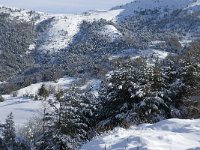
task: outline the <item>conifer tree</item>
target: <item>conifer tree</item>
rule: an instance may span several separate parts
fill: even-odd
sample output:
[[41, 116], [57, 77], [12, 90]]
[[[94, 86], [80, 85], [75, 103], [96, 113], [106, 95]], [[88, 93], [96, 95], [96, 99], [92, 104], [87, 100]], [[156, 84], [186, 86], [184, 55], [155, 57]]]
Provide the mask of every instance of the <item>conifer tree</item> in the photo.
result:
[[12, 149], [14, 146], [16, 142], [15, 141], [16, 136], [13, 118], [13, 114], [11, 112], [7, 117], [7, 119], [6, 119], [4, 128], [3, 133], [3, 139], [7, 146], [7, 147]]
[[42, 85], [38, 92], [38, 95], [44, 98], [45, 101], [48, 96], [49, 96], [49, 92], [46, 88], [44, 84], [42, 84]]

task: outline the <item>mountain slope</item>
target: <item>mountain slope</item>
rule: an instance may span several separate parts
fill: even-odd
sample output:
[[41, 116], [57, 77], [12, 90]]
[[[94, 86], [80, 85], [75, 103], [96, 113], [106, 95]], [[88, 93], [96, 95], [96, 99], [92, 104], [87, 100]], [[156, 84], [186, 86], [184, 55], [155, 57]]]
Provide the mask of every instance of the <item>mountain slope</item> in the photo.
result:
[[112, 10], [114, 11], [96, 12], [92, 12], [84, 15], [75, 15], [71, 14], [67, 15], [68, 14], [58, 15], [50, 15], [46, 18], [49, 19], [51, 19], [51, 22], [49, 24], [49, 28], [45, 31], [40, 34], [39, 35], [38, 39], [39, 43], [41, 43], [38, 48], [39, 51], [43, 51], [45, 52], [49, 51], [50, 53], [54, 53], [59, 51], [59, 50], [67, 48], [72, 41], [75, 35], [78, 34], [80, 25], [83, 21], [92, 22], [96, 20], [104, 19], [108, 21], [113, 20], [114, 20], [117, 15], [118, 15], [120, 11], [116, 10], [118, 11]]
[[161, 15], [168, 13], [170, 13], [174, 11], [175, 10], [195, 10], [195, 8], [199, 7], [200, 3], [199, 0], [174, 0], [170, 1], [164, 0], [134, 0], [134, 1], [125, 5], [115, 7], [111, 10], [116, 10], [121, 9], [123, 10], [120, 16], [123, 17], [129, 16], [142, 11], [149, 10], [156, 10], [160, 11]]
[[[181, 50], [191, 42], [200, 37], [200, 21], [199, 0], [174, 0], [170, 1], [162, 0], [137, 0], [122, 6], [119, 6], [107, 11], [92, 11], [80, 15], [66, 14], [62, 14], [56, 15], [10, 8], [0, 7], [0, 14], [6, 15], [6, 19], [2, 21], [5, 25], [7, 19], [14, 26], [16, 22], [26, 24], [26, 33], [24, 28], [20, 28], [15, 32], [11, 29], [5, 29], [3, 31], [14, 32], [10, 34], [18, 35], [22, 32], [22, 38], [17, 39], [20, 40], [14, 44], [7, 40], [7, 45], [13, 45], [6, 48], [2, 45], [0, 49], [0, 57], [3, 62], [1, 65], [1, 75], [0, 80], [5, 81], [5, 80], [15, 82], [26, 80], [27, 78], [33, 83], [42, 81], [42, 73], [45, 70], [50, 70], [54, 68], [61, 70], [63, 75], [77, 76], [86, 74], [85, 76], [90, 77], [97, 74], [96, 67], [109, 72], [110, 66], [109, 58], [114, 54], [118, 54], [127, 49], [146, 50], [150, 48], [160, 51], [177, 52], [177, 50]], [[4, 54], [8, 50], [15, 53], [17, 57], [12, 59], [14, 63], [9, 60], [9, 53]], [[170, 46], [168, 45], [169, 41], [177, 41]], [[32, 74], [27, 77], [26, 72], [33, 72]], [[33, 81], [33, 78], [37, 78], [39, 75], [41, 78]], [[3, 43], [4, 38], [0, 38], [0, 43]], [[19, 45], [23, 48], [16, 49]], [[6, 34], [0, 33], [2, 37]], [[28, 39], [27, 33], [30, 33]], [[19, 64], [14, 67], [13, 64]]]

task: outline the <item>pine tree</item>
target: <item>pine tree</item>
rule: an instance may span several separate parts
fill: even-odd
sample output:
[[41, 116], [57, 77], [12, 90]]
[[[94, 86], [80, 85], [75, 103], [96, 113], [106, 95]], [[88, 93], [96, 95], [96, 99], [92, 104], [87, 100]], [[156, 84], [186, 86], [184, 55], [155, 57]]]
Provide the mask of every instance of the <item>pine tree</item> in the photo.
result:
[[161, 89], [162, 85], [160, 84], [164, 83], [162, 81], [162, 77], [161, 68], [160, 68], [158, 59], [156, 59], [156, 61], [153, 67], [152, 68], [152, 72], [151, 76], [152, 80], [151, 86], [151, 90], [156, 91], [162, 90]]
[[16, 136], [15, 131], [14, 123], [13, 119], [13, 115], [11, 112], [7, 117], [7, 119], [6, 119], [4, 128], [3, 133], [3, 139], [7, 146], [7, 147], [12, 149], [14, 146], [16, 142], [15, 141]]
[[137, 106], [148, 92], [150, 87], [150, 84], [148, 84], [150, 70], [149, 69], [146, 65], [145, 61], [141, 59], [137, 59], [139, 60], [125, 62], [125, 64], [122, 63], [119, 68], [110, 75], [104, 83], [99, 99], [100, 99], [102, 107], [98, 109], [101, 111], [97, 113], [99, 114], [99, 120], [104, 120], [99, 123], [106, 127], [113, 127], [119, 125], [123, 125], [123, 126], [131, 122], [138, 122], [139, 117], [135, 116], [136, 112], [135, 111]]
[[110, 128], [120, 125], [124, 126], [124, 124], [135, 123], [135, 124], [147, 122], [153, 123], [163, 119], [174, 117], [181, 117], [183, 112], [184, 105], [181, 99], [183, 98], [186, 89], [186, 85], [183, 80], [183, 74], [184, 67], [180, 67], [184, 61], [175, 59], [173, 60], [166, 60], [169, 62], [162, 62], [158, 61], [152, 66], [146, 65], [140, 61], [129, 61], [128, 65], [123, 62], [116, 70], [111, 72], [105, 81], [99, 97], [100, 105], [99, 112], [97, 112], [99, 119], [99, 126], [103, 128], [107, 127]]
[[38, 92], [38, 95], [44, 98], [45, 101], [48, 96], [49, 96], [49, 92], [46, 88], [44, 84], [42, 84], [42, 85]]
[[51, 100], [50, 102], [51, 110], [53, 110], [54, 111], [47, 112], [44, 116], [43, 121], [45, 121], [45, 129], [44, 133], [38, 143], [40, 143], [38, 147], [38, 149], [50, 149], [52, 148], [61, 150], [70, 149], [74, 149], [82, 142], [91, 138], [90, 133], [91, 130], [94, 125], [94, 122], [92, 122], [93, 114], [95, 107], [90, 101], [94, 97], [90, 96], [90, 97], [86, 94], [80, 93], [77, 89], [73, 87], [64, 92], [62, 90], [55, 94], [55, 99]]
[[4, 150], [8, 150], [7, 149], [5, 142], [4, 143], [3, 139], [0, 138], [0, 149]]

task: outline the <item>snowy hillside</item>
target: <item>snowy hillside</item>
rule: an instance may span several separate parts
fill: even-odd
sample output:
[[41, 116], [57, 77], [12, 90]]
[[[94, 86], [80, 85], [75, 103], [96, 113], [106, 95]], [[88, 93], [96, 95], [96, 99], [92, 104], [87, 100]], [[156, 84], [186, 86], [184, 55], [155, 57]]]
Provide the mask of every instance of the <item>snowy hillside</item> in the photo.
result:
[[125, 5], [121, 6], [114, 7], [113, 10], [115, 10], [122, 9], [123, 11], [120, 15], [120, 16], [125, 17], [131, 15], [132, 15], [137, 12], [148, 10], [158, 10], [162, 13], [169, 13], [173, 11], [174, 10], [178, 10], [182, 9], [189, 10], [195, 10], [200, 7], [200, 1], [198, 0], [169, 0], [171, 1], [165, 0], [134, 0], [134, 1]]
[[[47, 51], [51, 53], [58, 52], [58, 50], [64, 49], [68, 47], [71, 42], [72, 42], [75, 35], [78, 34], [80, 24], [84, 21], [91, 22], [95, 20], [105, 19], [105, 20], [114, 22], [120, 18], [121, 19], [128, 16], [132, 16], [137, 12], [147, 10], [157, 10], [161, 11], [161, 16], [162, 16], [166, 13], [170, 13], [174, 10], [184, 9], [187, 10], [193, 11], [193, 7], [195, 11], [196, 10], [200, 8], [199, 3], [200, 5], [199, 1], [191, 0], [175, 0], [171, 1], [163, 0], [135, 0], [133, 2], [123, 6], [119, 6], [112, 9], [113, 10], [105, 11], [94, 11], [90, 12], [80, 15], [69, 15], [65, 14], [59, 15], [50, 15], [45, 19], [48, 19], [52, 17], [54, 18], [52, 22], [51, 23], [50, 28], [40, 36], [39, 37], [39, 42], [42, 38], [42, 43], [43, 43], [39, 48], [40, 51]], [[100, 32], [102, 33], [100, 34], [107, 34], [112, 37], [120, 36], [121, 34], [115, 27], [111, 26], [106, 26], [104, 31], [105, 33]]]
[[[105, 19], [105, 20], [114, 22], [120, 18], [129, 16], [133, 16], [137, 12], [147, 10], [157, 10], [161, 11], [161, 16], [168, 12], [172, 12], [174, 10], [181, 10], [179, 9], [186, 10], [195, 11], [199, 10], [200, 6], [200, 0], [175, 0], [171, 1], [163, 0], [134, 0], [133, 2], [122, 6], [118, 6], [108, 11], [92, 11], [81, 15], [65, 14], [56, 15], [52, 14], [38, 13], [31, 11], [22, 10], [14, 8], [8, 8], [1, 6], [0, 11], [2, 13], [8, 13], [12, 19], [15, 19], [29, 21], [35, 20], [36, 24], [39, 24], [51, 18], [54, 19], [50, 23], [49, 27], [43, 32], [39, 34], [37, 40], [40, 44], [37, 45], [38, 50], [42, 52], [47, 52], [54, 53], [60, 50], [67, 48], [72, 41], [75, 35], [78, 34], [80, 24], [84, 21], [91, 22], [95, 20]], [[105, 33], [100, 34], [107, 34], [113, 37], [119, 36], [121, 34], [115, 27], [111, 26], [105, 26]]]
[[[41, 115], [42, 110], [43, 106], [43, 101], [35, 100], [34, 101], [34, 96], [38, 94], [38, 91], [41, 87], [43, 83], [47, 88], [52, 88], [56, 90], [60, 90], [61, 89], [63, 90], [69, 88], [72, 83], [74, 80], [75, 79], [68, 77], [67, 77], [59, 79], [56, 83], [54, 82], [45, 82], [41, 83], [33, 84], [29, 86], [14, 92], [16, 94], [4, 95], [3, 96], [5, 100], [5, 101], [0, 103], [0, 122], [4, 122], [8, 114], [12, 112], [14, 115], [14, 119], [16, 126], [21, 126], [25, 124], [28, 120], [35, 116], [37, 116]], [[29, 97], [32, 96], [32, 98]]]
[[[75, 35], [78, 34], [80, 25], [83, 21], [92, 22], [96, 20], [105, 19], [108, 21], [113, 20], [115, 20], [115, 18], [120, 12], [120, 10], [113, 10], [113, 11], [93, 12], [91, 12], [87, 14], [77, 15], [69, 14], [55, 15], [51, 15], [51, 14], [45, 19], [53, 18], [52, 22], [50, 24], [49, 28], [39, 36], [38, 40], [41, 41], [42, 45], [40, 46], [39, 47], [39, 51], [41, 51], [53, 53], [58, 52], [58, 50], [61, 50], [67, 48], [68, 46], [72, 41]], [[110, 33], [114, 32], [115, 35], [115, 31], [109, 30]]]
[[90, 142], [84, 145], [80, 150], [117, 150], [173, 150], [200, 150], [200, 139], [199, 141], [200, 133], [200, 119], [192, 120], [170, 119], [169, 120], [165, 120], [152, 125], [150, 124], [144, 124], [137, 127], [132, 126], [128, 129], [119, 128], [115, 128], [114, 130], [99, 136], [95, 138]]
[[17, 20], [25, 21], [29, 22], [31, 21], [35, 21], [36, 24], [45, 19], [47, 14], [41, 12], [37, 12], [29, 10], [22, 9], [16, 8], [11, 8], [3, 6], [0, 5], [0, 13], [9, 14], [10, 19]]

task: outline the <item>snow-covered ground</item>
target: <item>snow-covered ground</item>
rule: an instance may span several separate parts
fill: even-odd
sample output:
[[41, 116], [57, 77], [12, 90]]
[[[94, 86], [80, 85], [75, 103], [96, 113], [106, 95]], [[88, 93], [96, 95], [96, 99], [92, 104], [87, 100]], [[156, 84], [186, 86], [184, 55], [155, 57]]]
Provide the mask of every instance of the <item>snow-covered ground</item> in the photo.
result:
[[144, 124], [137, 127], [133, 126], [128, 129], [119, 128], [115, 128], [114, 130], [104, 134], [95, 138], [90, 142], [84, 145], [80, 150], [200, 150], [200, 119], [192, 120], [170, 119], [169, 120], [165, 120], [152, 125], [153, 124]]
[[39, 89], [44, 83], [47, 88], [55, 87], [55, 90], [70, 88], [69, 87], [75, 79], [70, 77], [65, 77], [58, 80], [56, 81], [58, 82], [48, 82], [33, 84], [29, 86], [19, 90], [15, 92], [15, 96], [14, 98], [12, 94], [10, 95], [3, 95], [3, 96], [5, 100], [4, 102], [0, 102], [0, 122], [4, 122], [8, 114], [12, 112], [13, 114], [15, 123], [17, 127], [24, 125], [28, 120], [35, 116], [37, 116], [41, 114], [43, 106], [43, 102], [38, 100], [39, 101], [36, 101], [25, 96], [30, 95], [32, 95], [33, 96], [37, 94]]
[[30, 119], [35, 116], [36, 116], [40, 115], [40, 111], [42, 108], [42, 102], [40, 101], [35, 101], [32, 99], [20, 97], [13, 97], [9, 95], [4, 95], [5, 100], [4, 102], [0, 102], [0, 122], [3, 124], [8, 114], [10, 114], [12, 111], [14, 118], [14, 120], [16, 127], [19, 127], [25, 124]]
[[103, 27], [100, 32], [101, 35], [109, 37], [110, 40], [113, 41], [116, 39], [120, 38], [121, 36], [122, 38], [122, 35], [120, 31], [118, 31], [116, 27], [112, 25], [107, 25]]
[[141, 57], [141, 56], [149, 59], [154, 58], [165, 59], [169, 54], [168, 52], [160, 50], [152, 49], [141, 50], [131, 49], [126, 49], [115, 55], [110, 56], [109, 59], [110, 60], [116, 59], [122, 57], [131, 57], [133, 59]]
[[[68, 89], [69, 87], [73, 85], [74, 81], [75, 82], [79, 80], [71, 77], [64, 77], [59, 79], [55, 82], [42, 82], [34, 84], [31, 84], [31, 85], [14, 92], [9, 95], [2, 95], [5, 100], [4, 102], [0, 102], [0, 122], [4, 122], [8, 114], [13, 113], [15, 124], [18, 128], [22, 126], [26, 123], [32, 118], [36, 116], [41, 116], [42, 114], [44, 105], [47, 105], [41, 100], [35, 100], [34, 101], [34, 96], [38, 95], [38, 92], [42, 85], [44, 84], [47, 89], [55, 91]], [[98, 95], [98, 89], [100, 88], [101, 80], [95, 79], [91, 80], [89, 80], [78, 88], [82, 89], [80, 90], [88, 89], [93, 95], [97, 97]], [[53, 95], [51, 95], [46, 99], [51, 99]], [[1, 85], [4, 82], [0, 82]], [[33, 98], [30, 98], [30, 96], [33, 97]]]

